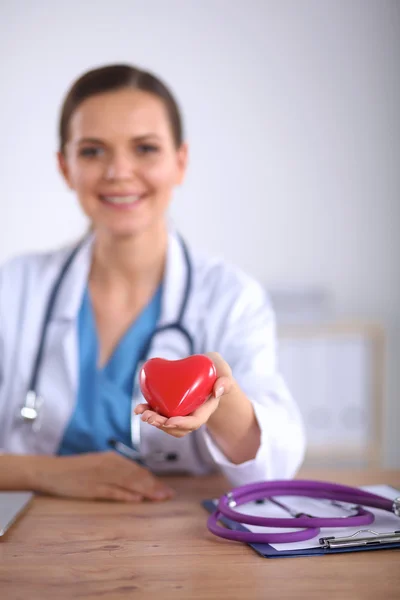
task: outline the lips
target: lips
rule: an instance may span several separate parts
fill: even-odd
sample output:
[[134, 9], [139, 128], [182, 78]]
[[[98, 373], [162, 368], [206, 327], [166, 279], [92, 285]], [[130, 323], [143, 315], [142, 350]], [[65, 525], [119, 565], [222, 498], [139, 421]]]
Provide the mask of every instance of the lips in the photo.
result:
[[121, 208], [130, 208], [134, 206], [140, 202], [144, 198], [144, 194], [131, 193], [133, 194], [103, 194], [99, 196], [101, 201], [106, 204], [110, 206]]

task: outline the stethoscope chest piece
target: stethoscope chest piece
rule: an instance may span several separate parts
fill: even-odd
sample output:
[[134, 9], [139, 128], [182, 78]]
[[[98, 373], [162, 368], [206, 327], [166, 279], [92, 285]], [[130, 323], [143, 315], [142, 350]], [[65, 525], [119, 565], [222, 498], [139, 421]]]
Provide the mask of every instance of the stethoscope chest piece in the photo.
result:
[[32, 427], [35, 432], [39, 431], [41, 423], [40, 417], [41, 409], [43, 405], [43, 399], [33, 391], [29, 390], [26, 395], [24, 404], [20, 410], [20, 416], [22, 420], [26, 423], [30, 423]]

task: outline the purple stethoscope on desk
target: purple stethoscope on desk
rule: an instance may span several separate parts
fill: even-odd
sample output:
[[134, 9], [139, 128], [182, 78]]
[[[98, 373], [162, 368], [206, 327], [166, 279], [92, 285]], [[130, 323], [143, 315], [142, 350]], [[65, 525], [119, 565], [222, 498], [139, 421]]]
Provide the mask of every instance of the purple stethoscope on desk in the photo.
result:
[[[318, 535], [321, 527], [354, 527], [371, 524], [374, 520], [374, 514], [362, 507], [367, 506], [388, 511], [400, 517], [400, 497], [391, 500], [360, 489], [338, 484], [308, 480], [276, 480], [250, 484], [235, 488], [220, 498], [216, 509], [209, 518], [207, 524], [209, 530], [217, 536], [236, 541], [248, 543], [288, 543], [308, 540]], [[353, 504], [354, 514], [348, 517], [314, 517], [310, 515], [289, 510], [286, 506], [272, 498], [274, 496], [305, 496], [311, 498], [324, 499], [333, 502], [344, 502]], [[233, 508], [252, 501], [259, 501], [269, 499], [276, 504], [286, 509], [291, 514], [293, 518], [271, 518], [247, 515], [237, 511]], [[303, 528], [299, 531], [294, 531], [278, 533], [259, 533], [227, 529], [218, 525], [218, 521], [225, 517], [236, 523], [278, 528]]]

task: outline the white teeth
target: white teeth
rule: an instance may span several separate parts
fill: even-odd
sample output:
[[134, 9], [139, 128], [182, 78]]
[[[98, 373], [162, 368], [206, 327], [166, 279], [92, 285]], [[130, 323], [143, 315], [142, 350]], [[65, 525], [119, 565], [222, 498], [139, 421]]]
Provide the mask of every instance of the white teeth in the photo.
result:
[[103, 199], [108, 202], [115, 204], [131, 204], [139, 200], [141, 196], [137, 195], [132, 195], [130, 196], [102, 196]]

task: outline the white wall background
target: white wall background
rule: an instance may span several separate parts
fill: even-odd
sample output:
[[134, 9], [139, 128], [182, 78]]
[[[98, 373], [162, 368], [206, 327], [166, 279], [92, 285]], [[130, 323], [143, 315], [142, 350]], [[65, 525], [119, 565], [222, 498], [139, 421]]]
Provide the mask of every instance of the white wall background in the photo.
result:
[[400, 466], [400, 381], [398, 364], [400, 349], [400, 2], [396, 0], [135, 0], [59, 1], [51, 0], [2, 0], [0, 7], [0, 130], [1, 134], [0, 261], [25, 250], [50, 248], [76, 237], [85, 225], [73, 196], [65, 190], [55, 165], [57, 117], [62, 99], [71, 82], [85, 70], [110, 62], [130, 62], [159, 73], [175, 92], [183, 109], [191, 152], [191, 166], [185, 186], [178, 192], [173, 209], [175, 222], [191, 243], [226, 257], [252, 273], [267, 286], [321, 284], [332, 292], [339, 315], [367, 318], [386, 324], [389, 334], [388, 389], [385, 456], [387, 465]]

